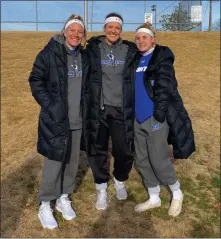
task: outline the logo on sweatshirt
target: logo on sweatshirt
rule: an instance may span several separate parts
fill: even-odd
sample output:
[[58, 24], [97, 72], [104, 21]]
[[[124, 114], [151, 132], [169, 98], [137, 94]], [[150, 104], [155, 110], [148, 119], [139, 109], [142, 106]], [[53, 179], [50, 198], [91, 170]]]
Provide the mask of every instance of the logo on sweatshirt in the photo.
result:
[[114, 55], [112, 54], [107, 54], [108, 58], [113, 61], [114, 61]]
[[151, 87], [152, 86], [154, 86], [154, 82], [156, 82], [154, 80], [150, 80]]
[[156, 125], [152, 125], [152, 131], [159, 130], [160, 128], [160, 124], [154, 124]]
[[106, 60], [101, 60], [101, 63], [102, 65], [113, 66], [123, 65], [125, 62], [124, 60], [115, 60], [115, 56], [113, 54], [109, 53], [108, 55], [107, 53], [107, 57], [110, 59]]
[[83, 76], [82, 75], [82, 71], [77, 69], [79, 68], [77, 64], [73, 64], [71, 65], [70, 66], [72, 70], [69, 70], [68, 72], [68, 76], [72, 78], [75, 78]]
[[147, 66], [143, 66], [145, 67], [138, 67], [136, 70], [136, 72], [145, 72], [147, 68]]
[[71, 66], [74, 70], [78, 70], [78, 66], [76, 65], [71, 65]]

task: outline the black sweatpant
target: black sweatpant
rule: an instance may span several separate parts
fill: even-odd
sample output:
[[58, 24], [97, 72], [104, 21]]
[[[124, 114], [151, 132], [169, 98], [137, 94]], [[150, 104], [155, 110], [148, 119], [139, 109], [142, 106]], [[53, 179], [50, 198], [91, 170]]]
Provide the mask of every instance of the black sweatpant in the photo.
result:
[[110, 176], [109, 172], [108, 153], [108, 148], [109, 136], [111, 136], [112, 142], [112, 155], [114, 158], [114, 167], [113, 174], [116, 179], [120, 181], [125, 181], [129, 178], [129, 173], [131, 170], [133, 162], [133, 156], [131, 151], [130, 144], [126, 142], [125, 125], [122, 111], [120, 107], [114, 107], [105, 105], [104, 110], [101, 111], [100, 127], [97, 142], [95, 146], [96, 154], [92, 156], [89, 156], [89, 163], [91, 167], [93, 174], [95, 183], [100, 184], [105, 183], [109, 180]]

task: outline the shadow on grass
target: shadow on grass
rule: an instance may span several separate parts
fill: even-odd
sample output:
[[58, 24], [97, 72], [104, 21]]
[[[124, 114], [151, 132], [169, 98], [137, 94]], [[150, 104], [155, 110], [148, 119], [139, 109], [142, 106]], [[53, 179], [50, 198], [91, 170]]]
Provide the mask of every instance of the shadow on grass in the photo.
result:
[[27, 205], [29, 199], [30, 199], [31, 195], [35, 194], [35, 189], [38, 182], [38, 175], [41, 170], [42, 166], [42, 161], [41, 156], [36, 153], [30, 153], [23, 165], [15, 170], [5, 179], [1, 183], [1, 237], [10, 237], [10, 233], [16, 230], [16, 227], [18, 223], [23, 210]]
[[[85, 237], [92, 238], [151, 238], [155, 238], [159, 237], [157, 233], [154, 229], [151, 218], [151, 212], [136, 213], [134, 210], [134, 206], [136, 205], [136, 200], [133, 189], [128, 189], [128, 196], [127, 200], [120, 201], [116, 198], [114, 194], [110, 197], [109, 193], [109, 202], [107, 210], [100, 212], [100, 216], [98, 220], [94, 224], [94, 222], [88, 225], [89, 231]], [[112, 146], [111, 139], [109, 142], [109, 146], [108, 161], [111, 161], [112, 155], [111, 156]], [[109, 188], [114, 186], [109, 182]]]
[[[29, 207], [32, 209], [33, 213], [37, 214], [37, 195], [41, 178], [41, 175], [43, 159], [39, 154], [35, 153], [30, 153], [27, 158], [23, 165], [19, 168], [15, 170], [5, 179], [1, 183], [1, 237], [10, 237], [10, 234], [14, 232], [18, 226], [19, 220], [21, 216], [24, 209]], [[76, 180], [76, 184], [75, 193], [79, 188], [85, 175], [86, 175], [88, 168], [87, 158], [85, 153], [81, 152], [80, 156], [80, 160]]]
[[135, 202], [136, 201], [133, 195], [129, 193], [128, 199], [125, 201], [120, 201], [116, 199], [116, 197], [111, 198], [107, 211], [102, 211], [99, 219], [95, 223], [88, 225], [90, 228], [89, 232], [86, 237], [93, 238], [157, 238], [159, 237], [153, 226], [151, 218], [151, 212], [136, 213], [134, 210]]
[[74, 193], [76, 193], [80, 187], [87, 172], [89, 168], [89, 166], [86, 153], [82, 151], [81, 151], [80, 155], [80, 159], [79, 163], [78, 170], [76, 178], [76, 184], [75, 188]]

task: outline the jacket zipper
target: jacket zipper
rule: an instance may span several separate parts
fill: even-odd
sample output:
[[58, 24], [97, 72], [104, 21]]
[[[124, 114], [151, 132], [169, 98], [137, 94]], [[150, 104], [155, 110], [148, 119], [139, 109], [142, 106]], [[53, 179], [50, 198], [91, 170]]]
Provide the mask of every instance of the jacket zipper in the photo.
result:
[[66, 78], [64, 83], [65, 85], [65, 100], [66, 112], [66, 116], [68, 128], [68, 132], [66, 136], [65, 137], [64, 144], [65, 142], [65, 146], [64, 157], [63, 155], [64, 160], [63, 161], [65, 160], [68, 144], [69, 141], [70, 125], [68, 111], [68, 76], [67, 72], [68, 73], [67, 63], [67, 59], [65, 56], [65, 67], [66, 71], [65, 78]]
[[[123, 113], [124, 122], [125, 126], [124, 129], [127, 141], [128, 141], [127, 136], [126, 124], [124, 114], [124, 77], [129, 65], [130, 62], [131, 64], [131, 60], [128, 64], [127, 57], [128, 59], [128, 55], [132, 54], [131, 55], [132, 60], [133, 60], [135, 53], [131, 52], [131, 53], [129, 51], [131, 50], [128, 50], [128, 54], [127, 55], [125, 60], [127, 63], [127, 64], [123, 70], [123, 77], [122, 92], [122, 104], [121, 108]], [[132, 83], [131, 81], [131, 85], [132, 87]], [[133, 102], [132, 103], [133, 105]]]
[[[102, 72], [100, 64], [101, 60], [100, 51], [98, 48], [97, 43], [96, 45], [97, 51], [92, 48], [93, 51], [97, 59], [98, 63], [97, 65], [98, 67], [101, 81], [100, 82], [101, 86], [99, 90], [100, 100], [101, 101], [101, 97], [102, 99], [102, 102], [98, 102], [100, 107], [101, 105], [101, 110], [104, 110], [104, 101], [103, 96], [102, 94], [102, 98], [101, 96], [102, 90], [103, 85], [102, 87]], [[98, 54], [96, 53], [99, 52]], [[102, 107], [101, 104], [101, 103], [102, 103]]]

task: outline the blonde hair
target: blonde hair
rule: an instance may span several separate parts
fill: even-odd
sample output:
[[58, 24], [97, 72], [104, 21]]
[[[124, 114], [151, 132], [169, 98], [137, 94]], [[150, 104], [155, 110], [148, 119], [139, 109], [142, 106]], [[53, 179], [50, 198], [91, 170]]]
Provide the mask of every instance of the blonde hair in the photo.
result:
[[154, 47], [155, 47], [157, 43], [156, 42], [156, 32], [153, 28], [151, 23], [149, 22], [147, 22], [139, 26], [136, 30], [137, 31], [141, 28], [145, 28], [152, 31], [153, 32], [154, 42], [152, 45]]
[[153, 33], [154, 37], [156, 37], [156, 33], [152, 26], [153, 25], [149, 22], [147, 22], [139, 26], [136, 30], [136, 31], [140, 29], [141, 28], [145, 28], [151, 30]]
[[83, 23], [84, 27], [84, 37], [86, 40], [86, 32], [87, 34], [86, 30], [83, 18], [79, 15], [75, 14], [72, 14], [67, 20], [64, 25], [62, 31], [61, 30], [62, 34], [63, 34], [65, 30], [65, 26], [67, 23], [69, 21], [73, 19], [77, 19], [81, 21]]

